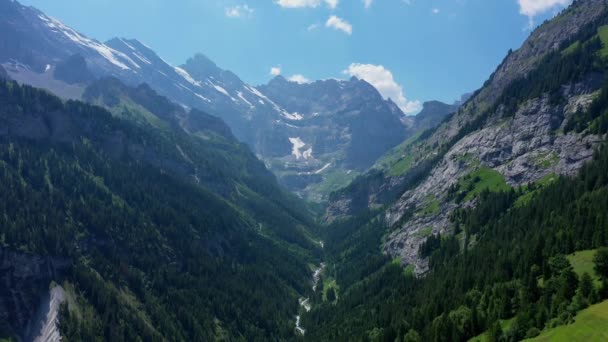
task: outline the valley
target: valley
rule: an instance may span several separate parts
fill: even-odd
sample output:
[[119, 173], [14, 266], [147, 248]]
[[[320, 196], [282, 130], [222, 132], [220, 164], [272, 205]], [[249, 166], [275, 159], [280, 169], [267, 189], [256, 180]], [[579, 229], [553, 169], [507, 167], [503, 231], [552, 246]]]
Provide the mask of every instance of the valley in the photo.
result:
[[[200, 53], [175, 66], [138, 39], [115, 38], [100, 43], [37, 8], [11, 0], [0, 0], [0, 341], [493, 341], [600, 341], [606, 338], [608, 281], [608, 3], [604, 0], [575, 0], [541, 24], [531, 27], [520, 47], [510, 50], [479, 89], [452, 102], [410, 100], [386, 68], [354, 63], [337, 78], [310, 80], [301, 75], [283, 76], [280, 65], [272, 68], [269, 82], [253, 86]], [[255, 20], [256, 10], [241, 4], [224, 13], [229, 19]], [[339, 1], [310, 4], [309, 10], [335, 11]], [[354, 66], [383, 71], [381, 80], [354, 72]], [[351, 37], [347, 24], [330, 19], [324, 29], [336, 28]], [[323, 29], [323, 25], [313, 24], [305, 32]]]

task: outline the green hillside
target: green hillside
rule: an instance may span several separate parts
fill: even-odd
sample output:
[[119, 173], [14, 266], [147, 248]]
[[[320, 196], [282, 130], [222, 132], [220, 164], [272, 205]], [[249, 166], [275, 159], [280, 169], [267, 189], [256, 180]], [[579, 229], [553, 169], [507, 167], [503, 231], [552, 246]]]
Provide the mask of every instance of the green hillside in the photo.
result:
[[538, 337], [526, 341], [574, 342], [604, 341], [608, 340], [608, 301], [603, 302], [592, 306], [580, 312], [576, 317], [574, 323], [568, 325], [562, 326], [542, 332]]
[[[212, 142], [172, 130], [161, 130], [116, 117], [102, 108], [72, 101], [64, 102], [46, 92], [12, 82], [0, 81], [0, 121], [9, 133], [0, 138], [0, 241], [2, 248], [28, 256], [53, 257], [68, 261], [68, 266], [55, 281], [65, 286], [70, 299], [61, 317], [61, 332], [67, 341], [212, 340], [224, 335], [229, 340], [282, 340], [293, 336], [294, 316], [298, 309], [298, 297], [309, 290], [309, 262], [317, 262], [318, 244], [311, 239], [313, 227], [304, 205], [278, 187], [274, 178], [248, 149], [228, 136]], [[0, 337], [8, 338], [23, 330], [16, 311], [9, 311], [9, 321], [0, 323]], [[31, 281], [27, 286], [12, 289], [22, 301], [28, 301], [40, 289]], [[8, 310], [19, 310], [20, 306], [10, 304]]]

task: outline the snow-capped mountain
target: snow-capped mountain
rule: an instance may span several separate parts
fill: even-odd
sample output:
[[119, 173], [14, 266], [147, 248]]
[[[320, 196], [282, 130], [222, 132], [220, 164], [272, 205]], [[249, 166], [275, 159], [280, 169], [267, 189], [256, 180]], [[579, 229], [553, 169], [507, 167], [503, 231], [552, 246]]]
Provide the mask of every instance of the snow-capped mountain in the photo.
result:
[[13, 0], [0, 0], [0, 62], [15, 81], [47, 89], [65, 98], [81, 99], [87, 86], [99, 78], [114, 77], [131, 87], [147, 84], [161, 95], [186, 108], [195, 108], [222, 118], [230, 127], [237, 138], [246, 143], [289, 188], [306, 195], [319, 189], [315, 186], [326, 181], [329, 175], [345, 179], [367, 169], [386, 151], [403, 141], [414, 124], [414, 120], [404, 115], [392, 101], [384, 99], [374, 87], [362, 80], [327, 80], [304, 84], [290, 82], [281, 77], [276, 78], [266, 85], [255, 87], [244, 82], [234, 73], [222, 69], [202, 54], [198, 54], [179, 67], [167, 62], [148, 46], [135, 39], [114, 38], [105, 43], [89, 38], [61, 22], [32, 7], [24, 6]]
[[[181, 67], [175, 67], [165, 61], [150, 48], [138, 41], [116, 38], [104, 43], [91, 39], [53, 18], [32, 7], [24, 6], [15, 1], [0, 0], [0, 44], [4, 47], [0, 52], [0, 60], [14, 79], [37, 86], [48, 88], [59, 95], [70, 98], [79, 98], [84, 87], [77, 87], [54, 76], [56, 68], [77, 56], [81, 56], [86, 62], [87, 67], [96, 78], [111, 76], [116, 77], [132, 87], [145, 82], [161, 94], [186, 107], [201, 109], [221, 117], [229, 124], [238, 138], [254, 146], [258, 123], [251, 121], [271, 117], [280, 117], [289, 115], [252, 87], [243, 82], [231, 72], [222, 70], [202, 55], [197, 56]], [[289, 141], [283, 142], [288, 147]]]
[[[406, 127], [401, 120], [406, 118], [402, 111], [390, 100], [384, 100], [378, 91], [368, 83], [353, 77], [349, 80], [340, 80], [332, 79], [303, 84], [288, 81], [281, 76], [277, 76], [266, 85], [258, 86], [259, 90], [288, 112], [291, 116], [282, 118], [281, 122], [293, 138], [312, 148], [312, 155], [334, 165], [340, 165], [344, 168], [356, 170], [364, 170], [373, 164], [376, 159], [389, 149], [404, 140], [406, 133]], [[322, 156], [332, 156], [327, 159]], [[300, 159], [307, 159], [302, 155]]]

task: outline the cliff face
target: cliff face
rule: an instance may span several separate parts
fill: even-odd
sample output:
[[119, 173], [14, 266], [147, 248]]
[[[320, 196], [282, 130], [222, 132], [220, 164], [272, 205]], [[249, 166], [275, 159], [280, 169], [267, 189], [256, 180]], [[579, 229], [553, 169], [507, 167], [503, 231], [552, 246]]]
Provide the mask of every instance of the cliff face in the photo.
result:
[[592, 134], [568, 132], [564, 129], [573, 116], [585, 111], [599, 92], [604, 79], [604, 70], [584, 72], [581, 76], [554, 77], [550, 82], [558, 80], [557, 91], [542, 91], [537, 95], [521, 94], [518, 87], [543, 88], [547, 82], [530, 76], [541, 67], [548, 68], [551, 55], [556, 61], [566, 55], [565, 48], [588, 30], [595, 32], [605, 18], [607, 4], [604, 0], [577, 1], [560, 15], [536, 29], [519, 50], [510, 53], [487, 82], [463, 107], [434, 130], [414, 141], [407, 143], [400, 159], [394, 162], [391, 172], [370, 173], [339, 193], [334, 194], [326, 215], [328, 220], [351, 215], [362, 209], [388, 207], [384, 214], [390, 232], [382, 245], [384, 252], [392, 257], [399, 257], [404, 264], [413, 264], [418, 275], [428, 271], [427, 261], [418, 256], [419, 246], [432, 234], [445, 233], [453, 228], [448, 218], [455, 208], [475, 205], [474, 195], [459, 201], [454, 201], [454, 191], [464, 184], [472, 188], [486, 175], [499, 186], [517, 187], [542, 180], [554, 175], [573, 175], [590, 159], [604, 137]]
[[[0, 321], [7, 322], [9, 330], [14, 334], [28, 340], [33, 339], [41, 330], [36, 328], [36, 312], [48, 305], [48, 289], [51, 281], [60, 281], [62, 275], [68, 264], [67, 260], [56, 258], [31, 255], [6, 250], [0, 247]], [[50, 337], [52, 329], [49, 329]]]
[[[513, 118], [503, 119], [496, 116], [483, 128], [466, 136], [451, 148], [423, 182], [415, 188], [404, 193], [385, 214], [388, 225], [397, 229], [388, 237], [383, 250], [392, 257], [400, 257], [404, 263], [416, 265], [417, 274], [427, 272], [427, 263], [418, 257], [418, 248], [426, 239], [428, 233], [423, 232], [431, 226], [433, 234], [444, 233], [450, 229], [449, 215], [458, 205], [452, 202], [448, 195], [450, 187], [455, 186], [467, 175], [484, 168], [488, 168], [498, 172], [510, 186], [516, 187], [536, 182], [552, 174], [563, 175], [572, 175], [592, 158], [594, 150], [604, 139], [598, 135], [565, 134], [559, 133], [572, 115], [578, 110], [587, 108], [593, 98], [593, 92], [568, 94], [566, 103], [562, 105], [551, 105], [547, 97], [533, 99], [521, 106]], [[415, 217], [404, 224], [398, 224], [407, 208], [413, 208], [416, 212]], [[429, 213], [428, 207], [430, 197], [440, 208]], [[474, 205], [473, 201], [463, 205]]]

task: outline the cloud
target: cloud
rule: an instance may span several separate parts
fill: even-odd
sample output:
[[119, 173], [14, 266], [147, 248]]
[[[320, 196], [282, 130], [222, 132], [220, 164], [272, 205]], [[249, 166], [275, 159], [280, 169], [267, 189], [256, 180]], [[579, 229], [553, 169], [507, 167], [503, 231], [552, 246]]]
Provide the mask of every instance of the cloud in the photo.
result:
[[291, 82], [294, 82], [299, 84], [303, 84], [310, 83], [310, 80], [301, 74], [295, 74], [291, 76], [287, 79]]
[[573, 0], [517, 0], [520, 8], [520, 14], [530, 17], [534, 17], [558, 6], [566, 6], [570, 4]]
[[369, 83], [373, 86], [381, 93], [384, 98], [388, 99], [389, 98], [399, 106], [404, 113], [409, 114], [415, 113], [421, 110], [422, 106], [420, 101], [410, 101], [405, 97], [402, 86], [397, 83], [394, 79], [392, 72], [381, 65], [353, 63], [347, 69], [342, 72], [344, 73], [362, 79]]
[[281, 67], [277, 66], [278, 67], [272, 67], [270, 71], [270, 75], [275, 76], [277, 76], [281, 74], [282, 72]]
[[365, 8], [367, 8], [371, 7], [371, 6], [373, 2], [373, 0], [363, 0]]
[[326, 23], [326, 27], [329, 27], [342, 31], [347, 34], [350, 35], [352, 34], [352, 25], [343, 19], [340, 18], [334, 15], [333, 15], [331, 16], [330, 16]]
[[313, 24], [309, 25], [307, 29], [308, 31], [312, 31], [317, 29], [319, 28], [319, 24]]
[[337, 8], [338, 4], [339, 4], [339, 0], [275, 0], [275, 3], [282, 7], [287, 8], [301, 8], [308, 7], [315, 8], [324, 3], [330, 8], [333, 9]]
[[251, 16], [254, 12], [254, 9], [250, 8], [249, 6], [245, 4], [246, 5], [239, 5], [225, 8], [225, 12], [226, 16], [230, 18], [236, 18], [247, 17]]

